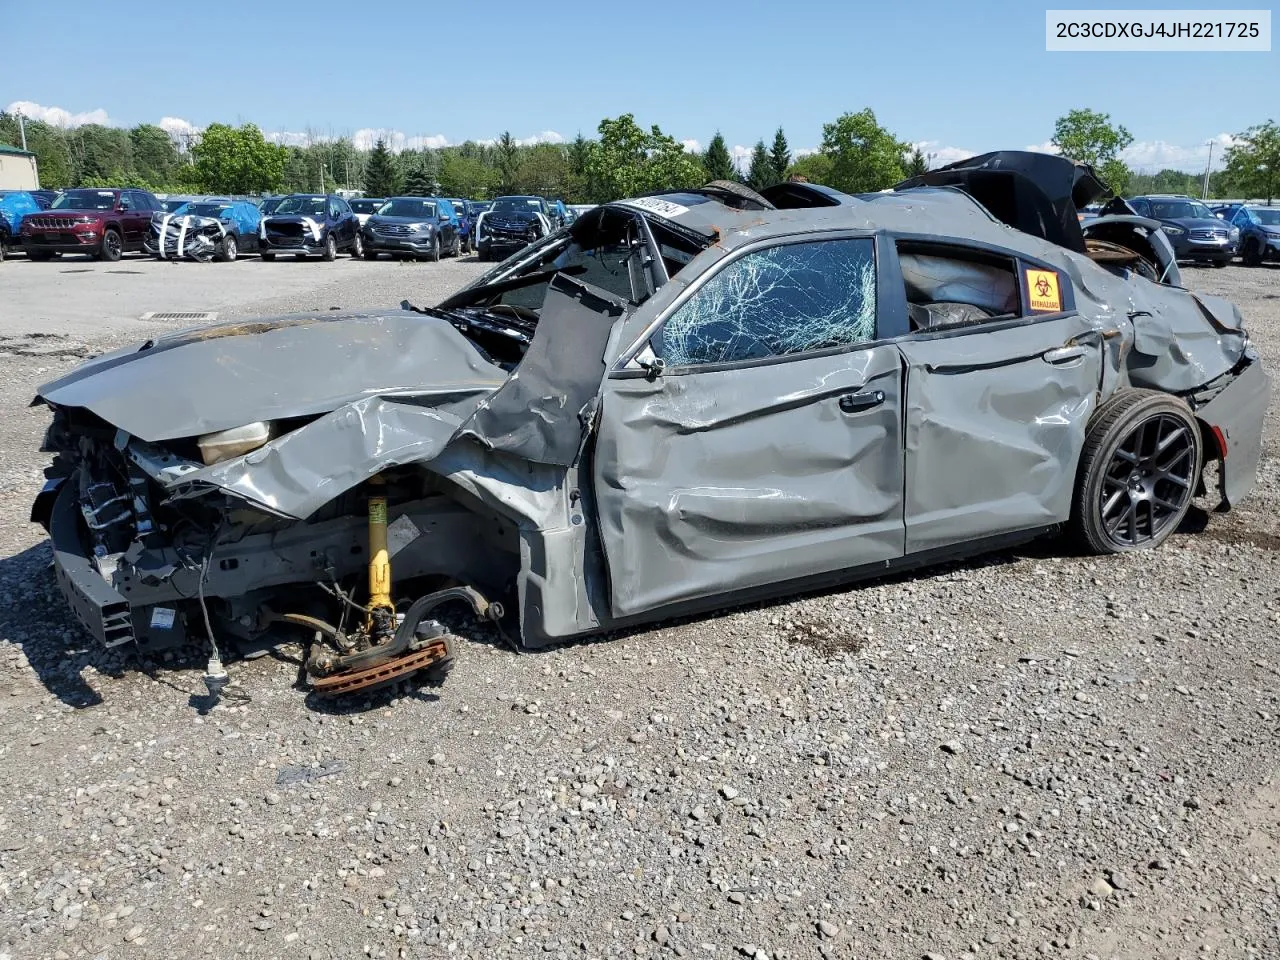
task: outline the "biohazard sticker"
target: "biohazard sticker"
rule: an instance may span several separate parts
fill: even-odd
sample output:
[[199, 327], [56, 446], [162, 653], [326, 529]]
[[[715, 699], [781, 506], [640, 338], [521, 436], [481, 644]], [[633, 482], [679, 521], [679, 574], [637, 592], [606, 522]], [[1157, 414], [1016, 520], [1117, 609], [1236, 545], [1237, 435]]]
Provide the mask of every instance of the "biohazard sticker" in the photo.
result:
[[1031, 310], [1038, 312], [1061, 312], [1062, 306], [1058, 274], [1053, 271], [1026, 269], [1026, 278]]

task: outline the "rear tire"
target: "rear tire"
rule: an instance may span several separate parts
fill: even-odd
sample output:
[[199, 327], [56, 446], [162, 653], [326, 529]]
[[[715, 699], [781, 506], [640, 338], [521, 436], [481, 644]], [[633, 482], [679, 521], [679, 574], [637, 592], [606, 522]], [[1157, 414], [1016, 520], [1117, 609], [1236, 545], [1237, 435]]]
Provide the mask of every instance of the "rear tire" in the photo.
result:
[[1189, 509], [1198, 484], [1203, 456], [1203, 441], [1198, 425], [1184, 401], [1154, 390], [1134, 389], [1117, 393], [1096, 410], [1089, 424], [1079, 467], [1070, 526], [1082, 546], [1100, 555], [1156, 548], [1177, 529]]
[[378, 259], [378, 252], [367, 248], [365, 248], [362, 253], [363, 259], [367, 261], [374, 261]]
[[455, 258], [460, 258], [462, 253], [462, 244], [460, 236], [455, 233], [454, 241], [453, 242], [451, 255]]
[[441, 247], [438, 233], [434, 238], [432, 251], [429, 257], [432, 262], [438, 263], [441, 258]]
[[1263, 261], [1260, 244], [1255, 240], [1251, 238], [1246, 244], [1242, 252], [1242, 261], [1245, 266], [1254, 267], [1261, 266]]
[[260, 255], [260, 259], [267, 262], [273, 262], [276, 256], [274, 253], [262, 252]]
[[114, 229], [109, 228], [104, 230], [97, 258], [102, 261], [112, 263], [120, 261], [123, 252], [123, 242], [120, 233]]
[[1228, 265], [1229, 261], [1222, 260], [1212, 262], [1215, 268], [1223, 268]]
[[336, 260], [337, 250], [336, 240], [331, 232], [326, 237], [323, 255], [324, 260], [330, 262]]
[[48, 261], [53, 258], [53, 252], [45, 250], [28, 249], [27, 252], [28, 259], [41, 262]]
[[357, 232], [354, 239], [351, 251], [351, 256], [355, 259], [359, 259], [363, 257], [364, 253], [364, 246], [361, 234]]

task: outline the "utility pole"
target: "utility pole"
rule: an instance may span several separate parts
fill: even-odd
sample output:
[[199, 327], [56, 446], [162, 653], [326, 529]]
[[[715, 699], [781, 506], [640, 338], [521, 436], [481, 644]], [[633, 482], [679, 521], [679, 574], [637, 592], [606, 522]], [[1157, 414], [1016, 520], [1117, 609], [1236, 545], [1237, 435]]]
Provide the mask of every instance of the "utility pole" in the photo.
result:
[[21, 145], [23, 150], [27, 152], [27, 142], [25, 134], [25, 128], [24, 117], [21, 111], [17, 111], [17, 118], [19, 123], [20, 131]]
[[1203, 181], [1202, 192], [1202, 200], [1207, 200], [1209, 196], [1209, 180], [1213, 154], [1214, 140], [1208, 141], [1209, 152]]
[[320, 169], [320, 188], [319, 192], [322, 194], [326, 192], [325, 187], [325, 177], [326, 167], [325, 163], [321, 160]]

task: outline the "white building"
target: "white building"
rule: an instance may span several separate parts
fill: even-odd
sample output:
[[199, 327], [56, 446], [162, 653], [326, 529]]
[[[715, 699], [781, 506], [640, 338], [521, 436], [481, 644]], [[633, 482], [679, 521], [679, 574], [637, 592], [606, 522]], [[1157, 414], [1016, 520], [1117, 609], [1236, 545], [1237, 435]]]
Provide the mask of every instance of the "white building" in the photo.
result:
[[36, 158], [34, 153], [0, 143], [0, 189], [23, 190], [39, 189], [39, 181]]

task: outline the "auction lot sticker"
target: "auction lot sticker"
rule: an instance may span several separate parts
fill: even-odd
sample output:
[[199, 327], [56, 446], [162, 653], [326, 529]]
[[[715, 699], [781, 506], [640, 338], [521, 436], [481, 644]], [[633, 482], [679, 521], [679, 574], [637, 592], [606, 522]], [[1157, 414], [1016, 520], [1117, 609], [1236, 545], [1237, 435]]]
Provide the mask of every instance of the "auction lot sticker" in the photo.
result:
[[657, 197], [640, 197], [642, 198], [627, 199], [619, 202], [628, 206], [645, 210], [670, 219], [688, 212], [688, 207]]
[[1053, 271], [1026, 269], [1026, 277], [1030, 306], [1034, 312], [1058, 312], [1062, 310], [1058, 275]]
[[1046, 51], [1140, 52], [1271, 52], [1271, 11], [1266, 9], [1164, 10], [1050, 10], [1046, 11]]

